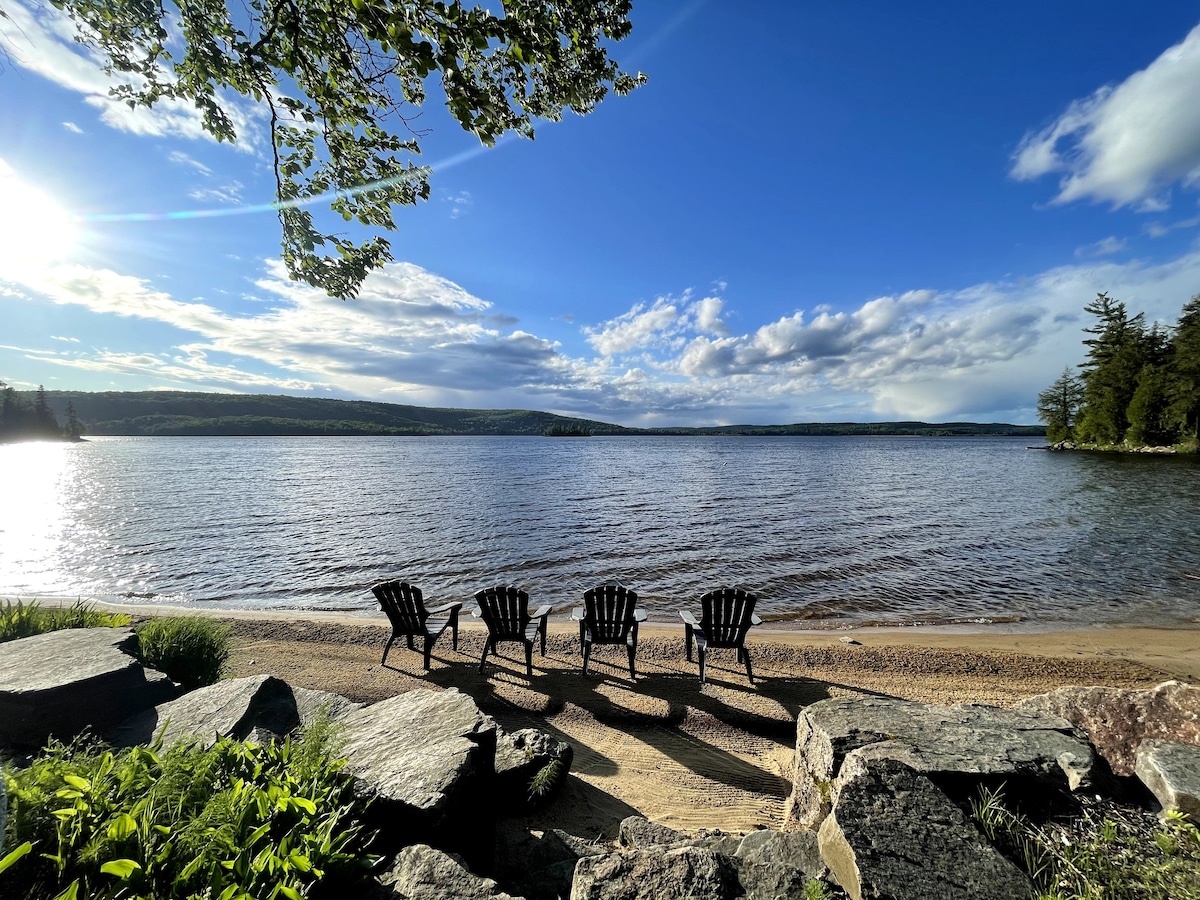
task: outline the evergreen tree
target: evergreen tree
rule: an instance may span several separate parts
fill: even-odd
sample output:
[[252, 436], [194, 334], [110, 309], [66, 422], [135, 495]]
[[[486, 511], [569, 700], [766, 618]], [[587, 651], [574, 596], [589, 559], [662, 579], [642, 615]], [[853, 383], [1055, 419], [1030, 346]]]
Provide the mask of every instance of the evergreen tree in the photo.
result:
[[1170, 421], [1178, 431], [1180, 438], [1200, 441], [1200, 293], [1184, 305], [1170, 348], [1170, 382], [1167, 388], [1170, 404], [1168, 413]]
[[1146, 364], [1136, 378], [1137, 386], [1127, 410], [1129, 425], [1126, 435], [1126, 442], [1136, 445], [1160, 446], [1174, 443], [1176, 434], [1168, 415], [1169, 400], [1167, 391], [1169, 382], [1168, 370], [1160, 365]]
[[78, 418], [77, 413], [72, 403], [69, 399], [66, 406], [67, 424], [64, 434], [69, 440], [76, 441], [80, 440], [84, 429]]
[[1072, 373], [1068, 366], [1059, 378], [1048, 388], [1038, 395], [1038, 416], [1047, 426], [1047, 439], [1053, 443], [1073, 438], [1076, 421], [1083, 398], [1083, 385], [1081, 379]]
[[1113, 300], [1104, 292], [1084, 309], [1100, 320], [1085, 332], [1096, 336], [1083, 341], [1088, 348], [1087, 361], [1083, 364], [1084, 406], [1075, 432], [1082, 441], [1103, 444], [1116, 444], [1123, 440], [1129, 427], [1127, 411], [1137, 385], [1137, 375], [1156, 355], [1156, 345], [1162, 342], [1162, 333], [1156, 330], [1147, 334], [1142, 313], [1130, 318], [1123, 302]]

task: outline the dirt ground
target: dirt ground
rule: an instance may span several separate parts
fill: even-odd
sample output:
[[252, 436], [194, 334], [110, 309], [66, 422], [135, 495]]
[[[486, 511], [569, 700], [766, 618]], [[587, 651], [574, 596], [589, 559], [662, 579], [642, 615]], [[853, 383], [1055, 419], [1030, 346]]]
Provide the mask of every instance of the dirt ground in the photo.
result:
[[581, 837], [613, 837], [619, 820], [635, 813], [685, 831], [716, 827], [734, 833], [781, 825], [792, 765], [796, 715], [804, 706], [824, 698], [885, 695], [929, 702], [1005, 704], [1068, 684], [1149, 687], [1171, 678], [1200, 683], [1200, 634], [1191, 630], [1111, 629], [1048, 633], [881, 630], [847, 634], [757, 629], [750, 643], [755, 674], [753, 686], [731, 651], [710, 651], [708, 684], [700, 686], [697, 667], [684, 659], [682, 627], [644, 626], [637, 654], [638, 680], [630, 681], [623, 647], [596, 647], [589, 677], [582, 678], [577, 632], [568, 621], [553, 622], [545, 658], [535, 653], [533, 678], [525, 676], [522, 647], [509, 643], [478, 672], [484, 632], [472, 622], [462, 624], [458, 651], [452, 650], [449, 632], [436, 643], [430, 672], [423, 672], [420, 657], [398, 640], [383, 668], [379, 658], [390, 631], [380, 622], [312, 616], [302, 618], [232, 617], [234, 645], [231, 675], [274, 674], [297, 686], [337, 692], [357, 700], [374, 701], [417, 688], [459, 689], [508, 730], [535, 726], [572, 743], [576, 757], [565, 793], [530, 825], [537, 828], [560, 827]]

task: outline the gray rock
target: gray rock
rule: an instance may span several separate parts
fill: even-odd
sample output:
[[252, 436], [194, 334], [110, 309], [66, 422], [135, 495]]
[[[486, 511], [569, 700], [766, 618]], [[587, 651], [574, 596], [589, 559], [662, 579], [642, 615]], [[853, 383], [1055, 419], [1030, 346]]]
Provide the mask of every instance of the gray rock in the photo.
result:
[[390, 870], [379, 878], [380, 883], [390, 890], [393, 896], [407, 900], [521, 900], [501, 891], [494, 880], [473, 875], [459, 859], [427, 845], [415, 844], [401, 850]]
[[366, 704], [354, 701], [333, 692], [292, 687], [296, 707], [301, 728], [307, 727], [322, 716], [332, 721], [337, 721], [354, 711], [363, 708]]
[[819, 850], [817, 835], [812, 832], [783, 833], [769, 829], [763, 829], [746, 834], [736, 851], [739, 879], [745, 891], [746, 900], [804, 900], [805, 886], [810, 880], [822, 878], [827, 874], [827, 869]]
[[271, 735], [282, 736], [294, 731], [300, 722], [295, 695], [289, 684], [274, 676], [261, 675], [223, 681], [188, 693], [178, 699], [144, 711], [132, 717], [111, 732], [109, 739], [116, 747], [151, 743], [161, 730], [164, 746], [196, 737], [203, 746], [211, 746], [220, 736], [246, 740], [253, 734], [258, 742], [269, 740]]
[[494, 721], [482, 713], [470, 698], [456, 690], [414, 690], [348, 713], [339, 720], [347, 772], [355, 777], [356, 792], [371, 799], [371, 815], [393, 840], [402, 843], [415, 839], [441, 846], [457, 833], [467, 845], [475, 838], [486, 839], [489, 855], [492, 837], [488, 836], [494, 820], [496, 806], [492, 798], [497, 727]]
[[954, 804], [928, 779], [897, 760], [860, 758], [848, 762], [839, 778], [837, 807], [821, 824], [818, 837], [821, 853], [833, 876], [853, 900], [868, 898], [879, 900], [1015, 900], [1033, 895], [1033, 886], [1027, 876], [992, 847]]
[[1190, 816], [1193, 821], [1200, 822], [1200, 747], [1159, 740], [1145, 740], [1138, 747], [1135, 769], [1137, 776], [1151, 791], [1159, 801], [1164, 810], [1177, 810]]
[[131, 628], [86, 628], [55, 631], [6, 643], [0, 657], [0, 745], [13, 749], [39, 749], [51, 735], [67, 741], [86, 730], [101, 733], [138, 711], [174, 697], [178, 690], [166, 675], [143, 667], [134, 656], [138, 640]]
[[[520, 805], [536, 804], [550, 797], [566, 781], [573, 759], [573, 746], [539, 730], [530, 728], [509, 734], [498, 733], [495, 766], [497, 792], [503, 802]], [[558, 766], [554, 778], [536, 794], [534, 780], [543, 770], [557, 761]]]
[[687, 835], [663, 825], [649, 821], [639, 816], [630, 816], [621, 821], [619, 828], [618, 841], [621, 846], [634, 849], [647, 849], [655, 847], [677, 847], [694, 842]]
[[689, 846], [666, 850], [660, 846], [653, 849], [621, 851], [580, 859], [576, 866], [570, 900], [696, 900], [731, 900], [742, 895], [735, 868], [729, 858], [708, 850]]
[[815, 829], [832, 808], [832, 785], [848, 753], [873, 745], [874, 756], [900, 758], [917, 771], [932, 775], [951, 774], [1005, 777], [1009, 782], [1031, 780], [1074, 789], [1087, 782], [1093, 761], [1092, 749], [1062, 717], [976, 705], [946, 707], [888, 698], [868, 698], [857, 700], [824, 700], [805, 708], [798, 717], [795, 780], [786, 815], [787, 828]]
[[1200, 687], [1175, 681], [1169, 681], [1147, 690], [1095, 687], [1063, 688], [1021, 701], [1015, 708], [1060, 716], [1086, 732], [1099, 753], [1117, 775], [1128, 776], [1135, 773], [1138, 745], [1145, 739], [1155, 739], [1200, 746]]
[[586, 856], [604, 855], [611, 849], [607, 846], [602, 847], [558, 829], [549, 829], [539, 838], [522, 829], [519, 837], [514, 838], [502, 828], [497, 843], [497, 875], [510, 890], [521, 894], [530, 900], [559, 900], [570, 895], [577, 860]]

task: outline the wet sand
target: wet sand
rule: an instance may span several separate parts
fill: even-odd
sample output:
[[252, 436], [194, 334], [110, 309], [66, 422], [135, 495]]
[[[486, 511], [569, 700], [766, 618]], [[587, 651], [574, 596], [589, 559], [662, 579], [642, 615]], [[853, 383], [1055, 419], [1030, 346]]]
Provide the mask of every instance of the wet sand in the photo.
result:
[[382, 621], [350, 617], [229, 614], [233, 630], [232, 676], [272, 673], [297, 686], [334, 691], [357, 700], [374, 701], [417, 688], [460, 689], [509, 730], [535, 726], [572, 743], [577, 754], [565, 794], [529, 824], [537, 828], [561, 827], [581, 837], [613, 837], [619, 819], [636, 813], [682, 830], [717, 828], [734, 833], [781, 825], [792, 763], [796, 716], [805, 705], [829, 697], [892, 696], [927, 702], [1005, 704], [1068, 684], [1149, 687], [1171, 678], [1200, 683], [1200, 631], [1128, 628], [1043, 632], [1002, 629], [967, 631], [895, 629], [818, 632], [757, 628], [749, 641], [756, 679], [752, 686], [731, 651], [710, 651], [708, 684], [699, 686], [697, 667], [684, 659], [682, 626], [644, 625], [637, 653], [638, 679], [630, 681], [623, 647], [596, 647], [589, 678], [581, 677], [577, 629], [563, 617], [552, 623], [546, 657], [535, 654], [533, 677], [526, 677], [521, 645], [505, 644], [479, 675], [484, 632], [478, 622], [464, 621], [457, 652], [446, 633], [435, 645], [430, 672], [422, 671], [421, 657], [398, 640], [383, 668], [379, 656], [390, 632]]

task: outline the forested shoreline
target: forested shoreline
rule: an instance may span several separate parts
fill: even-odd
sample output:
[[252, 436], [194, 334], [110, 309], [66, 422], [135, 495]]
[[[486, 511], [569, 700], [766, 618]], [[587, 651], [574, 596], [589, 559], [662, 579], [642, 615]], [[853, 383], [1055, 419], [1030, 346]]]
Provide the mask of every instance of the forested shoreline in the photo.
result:
[[[863, 423], [798, 423], [783, 425], [737, 425], [698, 427], [630, 428], [603, 422], [536, 411], [433, 408], [365, 401], [271, 395], [245, 395], [173, 391], [111, 392], [41, 391], [40, 395], [50, 414], [71, 415], [79, 430], [90, 435], [159, 436], [290, 436], [577, 435], [599, 436], [676, 435], [809, 436], [865, 435], [940, 436], [1015, 436], [1040, 437], [1046, 433], [1043, 426], [961, 422], [931, 423], [912, 421]], [[39, 392], [15, 393], [21, 401], [35, 407]]]
[[1046, 424], [1047, 439], [1053, 443], [1070, 442], [1081, 449], [1134, 450], [1150, 447], [1171, 448], [1178, 452], [1196, 453], [1200, 447], [1200, 295], [1193, 296], [1183, 307], [1177, 324], [1168, 330], [1157, 323], [1147, 327], [1143, 312], [1131, 316], [1125, 304], [1101, 293], [1084, 309], [1097, 320], [1085, 330], [1086, 357], [1077, 374], [1070, 367], [1038, 397], [1038, 415]]
[[77, 441], [82, 439], [83, 427], [71, 402], [67, 402], [64, 411], [67, 421], [66, 425], [60, 426], [57, 416], [51, 407], [44, 387], [39, 385], [31, 399], [0, 380], [0, 444], [24, 440], [58, 440]]

